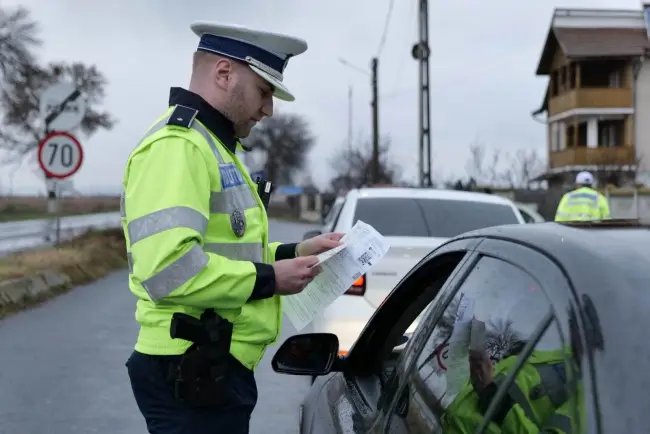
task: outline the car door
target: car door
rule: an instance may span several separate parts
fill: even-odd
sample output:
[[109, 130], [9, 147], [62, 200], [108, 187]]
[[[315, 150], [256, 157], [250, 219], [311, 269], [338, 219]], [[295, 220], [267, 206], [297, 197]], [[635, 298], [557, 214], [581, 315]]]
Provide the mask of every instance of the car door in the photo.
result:
[[[565, 311], [555, 311], [554, 305], [565, 305], [570, 293], [569, 284], [559, 268], [542, 254], [514, 243], [487, 239], [478, 246], [475, 255], [458, 272], [463, 278], [462, 282], [447, 287], [425, 313], [425, 318], [416, 331], [403, 373], [395, 378], [400, 382], [382, 426], [384, 433], [398, 434], [465, 433], [476, 432], [484, 423], [485, 432], [501, 432], [500, 428], [511, 428], [515, 432], [536, 432], [554, 423], [563, 424], [562, 430], [579, 421], [577, 414], [580, 391], [569, 343], [562, 337], [567, 335], [569, 320]], [[474, 331], [481, 337], [481, 328], [474, 325], [484, 326], [480, 351], [474, 351], [471, 365], [465, 332], [470, 335], [470, 345]], [[540, 378], [556, 383], [547, 387], [548, 393], [536, 386], [526, 389]], [[479, 405], [486, 390], [493, 390], [491, 406]], [[481, 374], [492, 381], [480, 381]], [[510, 410], [495, 411], [504, 407]]]
[[473, 238], [451, 242], [433, 252], [410, 271], [386, 299], [370, 320], [347, 356], [345, 372], [331, 376], [325, 380], [317, 380], [308, 397], [303, 412], [302, 433], [321, 434], [357, 432], [362, 433], [373, 432], [374, 424], [382, 407], [392, 401], [391, 390], [386, 389], [395, 369], [400, 352], [393, 353], [394, 348], [402, 349], [407, 329], [445, 286], [451, 284], [456, 277], [456, 271], [471, 255], [471, 251], [480, 239]]

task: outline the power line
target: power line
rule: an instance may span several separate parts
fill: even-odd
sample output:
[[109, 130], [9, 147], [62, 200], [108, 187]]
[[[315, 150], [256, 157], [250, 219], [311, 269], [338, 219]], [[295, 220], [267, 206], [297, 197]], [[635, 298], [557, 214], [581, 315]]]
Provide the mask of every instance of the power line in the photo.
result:
[[389, 0], [389, 5], [386, 17], [383, 31], [376, 57], [380, 57], [381, 53], [383, 50], [386, 40], [392, 14], [394, 5], [394, 0]]
[[[406, 20], [403, 24], [405, 29], [413, 29], [412, 33], [407, 31], [400, 32], [405, 38], [404, 42], [399, 45], [406, 47], [412, 44], [414, 39], [418, 39], [418, 29], [413, 25], [413, 21], [417, 21], [416, 7], [418, 0], [410, 0], [408, 12], [405, 16]], [[402, 77], [406, 69], [403, 64], [412, 59], [411, 50], [403, 50], [403, 56], [397, 64], [398, 67], [394, 75], [390, 89], [395, 89], [401, 85]]]

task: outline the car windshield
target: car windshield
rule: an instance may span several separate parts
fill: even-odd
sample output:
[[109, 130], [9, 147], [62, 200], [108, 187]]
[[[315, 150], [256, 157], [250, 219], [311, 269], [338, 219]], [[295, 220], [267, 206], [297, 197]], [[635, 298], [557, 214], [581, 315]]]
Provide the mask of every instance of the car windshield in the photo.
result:
[[360, 198], [357, 203], [354, 221], [361, 220], [377, 229], [383, 236], [432, 237], [451, 238], [462, 233], [487, 227], [505, 224], [516, 224], [520, 223], [512, 207], [504, 204], [472, 201], [417, 198]]

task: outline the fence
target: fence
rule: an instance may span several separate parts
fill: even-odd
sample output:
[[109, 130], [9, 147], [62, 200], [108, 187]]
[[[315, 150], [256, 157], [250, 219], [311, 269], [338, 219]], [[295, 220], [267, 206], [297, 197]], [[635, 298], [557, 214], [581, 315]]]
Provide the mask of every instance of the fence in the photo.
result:
[[608, 190], [603, 192], [608, 199], [610, 207], [610, 211], [613, 218], [628, 218], [633, 219], [637, 218], [650, 219], [650, 189], [630, 189]]
[[[650, 189], [644, 188], [630, 188], [624, 189], [609, 188], [600, 191], [608, 198], [612, 218], [632, 219], [641, 218], [650, 219]], [[569, 190], [553, 189], [549, 190], [543, 189], [528, 190], [522, 189], [513, 190], [511, 189], [494, 189], [493, 193], [507, 198], [511, 200], [535, 206], [540, 214], [547, 220], [553, 220], [560, 201], [562, 197]], [[482, 191], [479, 187], [475, 191]]]

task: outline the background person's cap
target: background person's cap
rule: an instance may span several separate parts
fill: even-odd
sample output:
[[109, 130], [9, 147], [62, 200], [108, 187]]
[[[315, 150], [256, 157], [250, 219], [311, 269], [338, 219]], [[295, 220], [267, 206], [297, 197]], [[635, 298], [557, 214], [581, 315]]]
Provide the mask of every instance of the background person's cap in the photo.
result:
[[254, 30], [238, 25], [227, 25], [203, 21], [197, 21], [191, 24], [191, 29], [200, 39], [197, 50], [214, 53], [245, 62], [259, 75], [272, 85], [274, 89], [274, 96], [285, 101], [294, 101], [295, 98], [283, 83], [283, 73], [291, 57], [304, 53], [308, 49], [307, 42], [299, 38], [276, 33]]
[[594, 181], [593, 176], [591, 173], [586, 171], [582, 171], [577, 174], [576, 179], [576, 184], [585, 185], [592, 185]]

